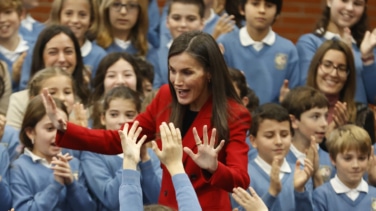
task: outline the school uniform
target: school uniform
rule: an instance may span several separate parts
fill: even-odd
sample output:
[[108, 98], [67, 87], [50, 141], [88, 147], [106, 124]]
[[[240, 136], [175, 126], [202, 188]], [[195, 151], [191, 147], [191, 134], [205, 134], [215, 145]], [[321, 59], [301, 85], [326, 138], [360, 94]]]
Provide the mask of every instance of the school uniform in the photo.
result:
[[9, 167], [10, 163], [9, 156], [7, 152], [7, 149], [2, 145], [0, 145], [0, 209], [1, 211], [5, 210], [6, 211], [11, 209], [12, 207], [12, 197], [11, 192], [9, 186]]
[[25, 148], [25, 152], [14, 162], [10, 171], [10, 181], [13, 198], [13, 207], [17, 210], [36, 210], [53, 211], [62, 210], [66, 211], [71, 210], [75, 210], [79, 211], [86, 210], [96, 210], [96, 204], [91, 198], [85, 186], [85, 179], [80, 169], [80, 165], [78, 160], [74, 158], [69, 163], [72, 172], [75, 178], [74, 182], [69, 185], [63, 185], [57, 182], [54, 178], [53, 172], [46, 160], [39, 157], [34, 154], [29, 150]]
[[[134, 55], [138, 53], [138, 51], [133, 44], [129, 41], [125, 41], [115, 38], [113, 43], [108, 47], [104, 50], [108, 53], [117, 52], [125, 52]], [[154, 72], [159, 72], [159, 61], [157, 51], [157, 49], [153, 48], [149, 43], [148, 47], [148, 51], [146, 55], [145, 59], [152, 64], [154, 68]]]
[[260, 101], [260, 105], [271, 102], [279, 103], [280, 90], [285, 79], [289, 80], [289, 88], [293, 88], [299, 85], [300, 76], [300, 72], [298, 63], [299, 59], [297, 51], [292, 42], [280, 36], [271, 30], [261, 42], [254, 41], [248, 34], [246, 27], [239, 29], [221, 36], [216, 41], [224, 46], [224, 57], [228, 66], [238, 69], [244, 72], [247, 83], [252, 90], [254, 90]]
[[[373, 80], [376, 76], [375, 70], [376, 68], [376, 64], [368, 66], [363, 65], [361, 57], [360, 49], [356, 45], [355, 40], [353, 40], [352, 47], [352, 51], [354, 56], [356, 71], [356, 86], [355, 101], [366, 104], [368, 103], [375, 103], [376, 91], [376, 85]], [[314, 55], [323, 42], [327, 40], [342, 39], [337, 35], [330, 32], [325, 32], [324, 36], [320, 37], [312, 33], [306, 34], [300, 37], [296, 45], [299, 54], [300, 62], [301, 81], [300, 84], [303, 85], [306, 83], [307, 75], [309, 70], [309, 66]], [[376, 50], [373, 51], [376, 53]]]
[[319, 164], [319, 170], [324, 182], [324, 183], [329, 181], [332, 177], [333, 179], [336, 173], [336, 169], [331, 162], [329, 154], [318, 146]]
[[0, 144], [1, 145], [5, 148], [9, 156], [9, 160], [12, 161], [16, 159], [19, 155], [21, 153], [21, 149], [22, 147], [19, 141], [19, 131], [12, 127], [13, 126], [5, 125], [3, 136], [1, 137]]
[[148, 7], [148, 15], [149, 25], [147, 37], [150, 44], [153, 45], [154, 48], [159, 48], [159, 25], [160, 21], [159, 8], [157, 2], [157, 0], [149, 0]]
[[313, 195], [314, 211], [323, 211], [352, 210], [376, 210], [376, 188], [373, 187], [367, 184], [367, 182], [362, 179], [360, 183], [356, 188], [351, 190], [340, 181], [337, 175], [329, 181], [331, 182], [326, 183], [319, 187], [314, 190]]
[[[122, 180], [121, 185], [119, 191], [120, 210], [130, 210], [139, 211], [143, 210], [142, 197], [142, 188], [140, 184], [140, 172], [133, 170], [126, 169], [122, 171]], [[201, 209], [197, 197], [187, 174], [175, 174], [171, 179], [176, 192], [176, 196], [178, 205], [178, 211], [200, 211]]]
[[[305, 154], [301, 152], [292, 144], [290, 145], [290, 149], [287, 155], [286, 154], [286, 159], [288, 163], [294, 166], [295, 166], [296, 163], [298, 159], [299, 160], [301, 164], [301, 167], [305, 166], [304, 165], [304, 159], [306, 158], [306, 154]], [[312, 193], [312, 192], [314, 188], [312, 179], [310, 179], [306, 182], [305, 187], [305, 189], [310, 192]]]
[[[275, 197], [269, 194], [270, 178], [271, 166], [262, 159], [261, 157], [257, 156], [254, 160], [250, 161], [248, 165], [248, 174], [250, 175], [251, 181], [250, 185], [256, 192], [261, 198], [270, 211], [288, 211], [295, 210], [295, 203], [300, 203], [295, 201], [295, 198], [304, 198], [308, 200], [310, 193], [307, 191], [301, 193], [294, 190], [294, 165], [290, 164], [284, 159], [280, 169], [280, 173], [279, 175], [282, 185], [282, 189], [280, 193]], [[244, 208], [240, 207], [235, 201], [232, 207], [237, 207], [244, 211]]]
[[85, 67], [89, 69], [91, 73], [91, 79], [94, 79], [99, 64], [103, 58], [107, 55], [106, 51], [95, 43], [88, 40], [85, 40], [84, 44], [81, 47], [81, 53]]
[[[247, 157], [248, 147], [245, 141], [246, 132], [249, 128], [250, 122], [250, 116], [248, 111], [241, 105], [229, 99], [228, 104], [230, 115], [228, 119], [229, 136], [230, 138], [227, 143], [218, 155], [218, 168], [212, 175], [198, 167], [194, 161], [184, 152], [182, 160], [185, 170], [190, 179], [195, 190], [203, 210], [229, 210], [231, 207], [228, 192], [232, 192], [233, 187], [240, 187], [247, 188], [249, 184], [249, 177], [247, 173]], [[117, 131], [99, 130], [90, 130], [86, 128], [77, 126], [68, 122], [67, 129], [64, 133], [58, 132], [56, 136], [56, 143], [61, 146], [79, 150], [86, 150], [106, 154], [117, 154], [122, 152], [121, 141]], [[139, 121], [139, 125], [143, 128], [141, 136], [146, 134], [148, 141], [156, 139], [158, 145], [161, 149], [161, 139], [155, 135], [160, 133], [159, 126], [163, 122], [167, 122], [170, 116], [171, 110], [169, 106], [172, 101], [172, 98], [168, 84], [161, 87], [156, 96], [144, 112], [138, 115], [135, 120]], [[202, 137], [202, 127], [206, 124], [210, 135], [211, 127], [211, 119], [213, 102], [211, 96], [197, 114], [182, 140], [183, 146], [192, 149], [196, 154], [197, 148], [192, 131], [193, 127], [198, 127], [199, 137]], [[178, 208], [174, 188], [169, 172], [163, 164], [162, 166], [162, 181], [159, 199], [158, 203], [174, 208]]]
[[26, 18], [21, 21], [21, 25], [19, 29], [19, 33], [23, 36], [25, 40], [32, 42], [34, 42], [37, 40], [40, 33], [45, 27], [45, 25], [37, 21], [33, 18], [32, 18], [30, 14], [27, 14]]
[[13, 63], [17, 61], [17, 60], [21, 55], [23, 53], [27, 51], [28, 50], [31, 43], [25, 40], [24, 40], [22, 36], [19, 36], [20, 39], [18, 44], [15, 50], [11, 51], [7, 49], [0, 45], [0, 60], [4, 61], [6, 63], [9, 73], [10, 76], [12, 80], [12, 92], [15, 92], [19, 90], [19, 82], [13, 81], [12, 75], [13, 69]]
[[[119, 210], [120, 201], [119, 200], [119, 188], [121, 184], [122, 172], [123, 154], [115, 155], [106, 155], [83, 151], [81, 156], [82, 168], [85, 175], [87, 175], [87, 181], [89, 188], [91, 191], [99, 201], [98, 205], [100, 210]], [[142, 183], [145, 199], [148, 201], [144, 204], [156, 204], [159, 196], [161, 179], [161, 170], [159, 170], [159, 177], [154, 170], [152, 162], [160, 169], [160, 164], [158, 158], [152, 157], [155, 158], [144, 163], [140, 163], [139, 167], [142, 173], [142, 176], [146, 175], [147, 179], [142, 179]]]
[[158, 72], [156, 71], [154, 71], [154, 75], [153, 86], [154, 89], [158, 89], [160, 87], [164, 84], [168, 84], [169, 79], [168, 78], [168, 70], [169, 72], [168, 65], [168, 53], [173, 41], [174, 40], [170, 40], [166, 45], [160, 47], [157, 52], [158, 52], [158, 58], [160, 59], [159, 64]]

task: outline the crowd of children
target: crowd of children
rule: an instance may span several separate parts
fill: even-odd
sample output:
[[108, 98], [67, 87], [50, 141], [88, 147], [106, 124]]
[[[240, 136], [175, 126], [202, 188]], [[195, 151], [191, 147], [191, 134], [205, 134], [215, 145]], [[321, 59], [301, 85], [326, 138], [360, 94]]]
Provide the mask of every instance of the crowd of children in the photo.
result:
[[295, 44], [271, 29], [283, 12], [283, 0], [167, 0], [163, 8], [158, 8], [158, 0], [52, 0], [48, 21], [41, 23], [34, 19], [28, 11], [39, 6], [39, 0], [0, 0], [0, 211], [17, 210], [261, 210], [306, 210], [311, 211], [351, 210], [376, 210], [376, 159], [373, 146], [376, 140], [375, 114], [368, 104], [376, 104], [376, 30], [369, 29], [367, 9], [368, 0], [326, 0], [322, 14], [312, 32], [301, 36]]

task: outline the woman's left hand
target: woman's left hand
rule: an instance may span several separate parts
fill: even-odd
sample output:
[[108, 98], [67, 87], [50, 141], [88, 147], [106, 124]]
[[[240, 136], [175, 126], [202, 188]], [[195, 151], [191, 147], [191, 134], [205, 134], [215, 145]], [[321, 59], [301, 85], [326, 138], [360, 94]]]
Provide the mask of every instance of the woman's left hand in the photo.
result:
[[208, 138], [207, 128], [206, 124], [203, 128], [203, 142], [200, 138], [196, 129], [197, 128], [193, 128], [193, 131], [195, 140], [198, 150], [196, 154], [194, 154], [192, 150], [188, 147], [184, 147], [184, 152], [188, 154], [197, 165], [201, 168], [208, 171], [208, 172], [213, 173], [217, 170], [218, 166], [218, 159], [217, 161], [218, 154], [224, 145], [224, 140], [221, 140], [220, 144], [215, 148], [216, 138], [216, 129], [212, 129], [212, 133], [209, 142]]

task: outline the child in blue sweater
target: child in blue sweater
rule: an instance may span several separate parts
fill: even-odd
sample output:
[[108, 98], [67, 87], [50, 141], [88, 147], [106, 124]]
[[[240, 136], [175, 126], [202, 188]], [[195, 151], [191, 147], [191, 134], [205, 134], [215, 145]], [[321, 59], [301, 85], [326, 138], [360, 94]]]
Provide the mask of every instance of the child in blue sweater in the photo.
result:
[[168, 8], [168, 13], [165, 24], [167, 28], [170, 35], [170, 40], [159, 47], [158, 52], [158, 56], [160, 60], [158, 68], [159, 72], [155, 71], [155, 76], [153, 84], [153, 88], [158, 88], [164, 84], [168, 84], [168, 52], [173, 40], [184, 32], [198, 30], [202, 30], [204, 25], [204, 14], [205, 6], [203, 0], [172, 0]]
[[[363, 129], [354, 125], [344, 125], [334, 130], [331, 134], [327, 141], [327, 146], [331, 160], [337, 171], [336, 176], [327, 183], [317, 188], [313, 194], [313, 200], [314, 210], [320, 211], [349, 210], [375, 210], [376, 188], [373, 187], [367, 184], [363, 177], [367, 170], [370, 156], [372, 153], [371, 141], [367, 132]], [[310, 210], [308, 206], [306, 210]]]
[[18, 91], [19, 87], [20, 75], [21, 67], [16, 67], [13, 72], [13, 64], [17, 62], [22, 62], [23, 56], [20, 56], [28, 50], [31, 43], [23, 39], [23, 37], [19, 34], [19, 30], [23, 16], [22, 14], [23, 10], [21, 0], [4, 0], [0, 2], [0, 20], [1, 24], [0, 39], [0, 60], [5, 61], [12, 80], [12, 92]]
[[[253, 160], [249, 161], [248, 170], [251, 180], [250, 186], [260, 195], [269, 210], [294, 210], [296, 206], [295, 203], [299, 203], [304, 198], [309, 200], [310, 192], [304, 190], [305, 183], [310, 179], [313, 172], [313, 168], [312, 161], [308, 159], [304, 159], [304, 169], [300, 168], [301, 163], [299, 159], [295, 164], [289, 164], [285, 157], [290, 148], [293, 131], [289, 114], [281, 105], [268, 103], [261, 106], [254, 112], [250, 133], [250, 139], [253, 147], [257, 149], [258, 153], [257, 157]], [[299, 200], [294, 199], [299, 198]]]
[[[123, 154], [115, 155], [105, 155], [89, 152], [82, 152], [81, 159], [83, 171], [87, 179], [89, 188], [99, 201], [100, 210], [119, 210], [119, 204], [122, 200], [121, 198], [119, 202], [119, 188], [122, 178], [122, 168]], [[119, 130], [124, 123], [133, 121], [141, 109], [141, 102], [138, 94], [134, 91], [127, 87], [121, 86], [112, 89], [105, 95], [103, 105], [103, 112], [101, 115], [101, 121], [107, 130]], [[149, 154], [145, 144], [141, 149], [140, 157], [141, 161], [138, 165], [142, 175], [141, 182], [144, 192], [144, 204], [150, 204], [157, 203], [160, 191], [161, 175], [161, 170], [158, 158], [152, 153]]]
[[329, 103], [326, 97], [319, 91], [311, 87], [296, 87], [287, 94], [281, 104], [285, 108], [286, 108], [290, 115], [294, 132], [292, 139], [292, 143], [288, 154], [286, 158], [289, 163], [296, 163], [297, 160], [304, 164], [303, 160], [307, 157], [307, 152], [310, 148], [313, 137], [317, 145], [316, 149], [314, 153], [318, 158], [314, 164], [314, 173], [313, 182], [314, 187], [319, 187], [322, 183], [327, 181], [334, 176], [335, 170], [330, 161], [328, 153], [322, 150], [318, 145], [324, 140], [325, 136], [328, 132], [328, 121], [327, 123], [328, 107]]
[[[16, 210], [52, 210], [75, 210], [79, 211], [86, 210], [96, 210], [96, 205], [89, 194], [85, 186], [85, 179], [80, 168], [79, 161], [68, 154], [61, 154], [61, 149], [55, 143], [56, 130], [49, 119], [43, 106], [42, 97], [38, 96], [32, 99], [29, 103], [26, 111], [20, 132], [20, 138], [22, 143], [25, 147], [24, 153], [14, 162], [10, 171], [10, 183], [13, 200], [13, 205]], [[60, 101], [55, 101], [59, 112], [63, 113], [67, 120], [68, 113], [64, 104]]]
[[242, 0], [240, 5], [241, 9], [241, 13], [245, 16], [246, 21], [246, 25], [238, 31], [234, 31], [228, 34], [219, 37], [217, 41], [223, 46], [225, 59], [228, 66], [242, 70], [247, 80], [248, 85], [254, 90], [256, 94], [260, 99], [260, 104], [271, 102], [279, 102], [279, 97], [281, 88], [285, 80], [288, 80], [288, 84], [290, 88], [297, 86], [300, 81], [299, 59], [297, 51], [292, 42], [280, 36], [271, 30], [272, 24], [277, 20], [282, 8], [282, 0]]
[[40, 4], [39, 0], [22, 0], [23, 8], [24, 9], [26, 14], [24, 18], [21, 22], [21, 26], [19, 30], [20, 34], [22, 35], [24, 39], [31, 42], [35, 42], [36, 41], [39, 34], [44, 28], [44, 24], [36, 20], [31, 16], [30, 11], [39, 6], [40, 6]]
[[[179, 129], [174, 127], [173, 123], [166, 124], [165, 122], [160, 125], [162, 147], [161, 151], [157, 146], [156, 142], [152, 141], [153, 149], [160, 160], [166, 167], [171, 175], [176, 194], [176, 198], [178, 205], [178, 210], [183, 211], [200, 211], [201, 209], [197, 196], [188, 176], [185, 172], [182, 162], [183, 151], [181, 134]], [[119, 190], [120, 210], [124, 211], [129, 210], [139, 211], [144, 210], [142, 206], [142, 192], [140, 184], [140, 174], [136, 170], [137, 164], [140, 160], [140, 149], [146, 139], [146, 136], [141, 137], [141, 139], [136, 142], [140, 133], [142, 128], [137, 127], [139, 122], [135, 121], [128, 133], [129, 124], [125, 124], [123, 131], [118, 131], [121, 138], [124, 158], [123, 162], [122, 183]], [[173, 210], [166, 207], [162, 210]]]

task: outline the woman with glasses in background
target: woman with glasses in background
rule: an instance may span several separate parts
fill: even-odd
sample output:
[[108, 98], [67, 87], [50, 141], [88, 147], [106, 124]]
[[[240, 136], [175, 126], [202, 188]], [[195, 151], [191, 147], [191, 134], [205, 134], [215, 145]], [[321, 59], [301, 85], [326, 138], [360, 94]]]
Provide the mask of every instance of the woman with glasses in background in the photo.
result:
[[321, 91], [328, 99], [329, 103], [328, 118], [327, 116], [329, 127], [326, 134], [328, 134], [334, 129], [342, 125], [349, 123], [353, 123], [367, 130], [371, 138], [372, 142], [375, 142], [374, 121], [374, 114], [368, 107], [368, 105], [357, 102], [354, 100], [356, 88], [356, 71], [353, 53], [350, 47], [345, 43], [339, 40], [328, 40], [321, 45], [316, 52], [311, 62], [308, 73], [306, 85], [313, 87]]

